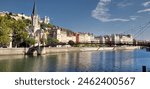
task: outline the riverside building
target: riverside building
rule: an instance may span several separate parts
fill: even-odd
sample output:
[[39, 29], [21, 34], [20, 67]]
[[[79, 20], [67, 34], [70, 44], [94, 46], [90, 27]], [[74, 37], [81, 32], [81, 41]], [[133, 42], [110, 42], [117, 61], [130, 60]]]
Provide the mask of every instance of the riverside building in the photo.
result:
[[133, 39], [132, 35], [128, 34], [129, 35], [123, 34], [111, 34], [113, 35], [109, 35], [101, 36], [99, 37], [100, 43], [106, 44], [104, 43], [108, 44], [106, 43], [117, 44], [133, 44], [134, 39]]
[[69, 43], [67, 42], [72, 41], [76, 43], [90, 43], [94, 41], [94, 35], [90, 33], [82, 33], [80, 32], [76, 33], [78, 32], [73, 32], [73, 31], [58, 27], [59, 26], [55, 26], [49, 29], [49, 37], [57, 39], [58, 41], [64, 43]]

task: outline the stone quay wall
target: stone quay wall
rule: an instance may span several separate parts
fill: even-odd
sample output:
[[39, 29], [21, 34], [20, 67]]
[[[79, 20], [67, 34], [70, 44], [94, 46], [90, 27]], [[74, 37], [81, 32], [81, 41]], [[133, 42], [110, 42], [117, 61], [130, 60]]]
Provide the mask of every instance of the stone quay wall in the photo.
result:
[[[62, 52], [72, 52], [70, 51], [74, 52], [73, 51], [79, 52], [90, 51], [103, 51], [107, 50], [105, 51], [110, 50], [129, 50], [140, 49], [140, 47], [138, 46], [132, 46], [128, 47], [70, 47], [66, 48], [68, 47], [53, 48], [48, 48], [48, 47], [43, 49], [41, 52], [41, 54], [55, 53]], [[0, 48], [0, 55], [24, 55], [28, 52], [29, 48]]]

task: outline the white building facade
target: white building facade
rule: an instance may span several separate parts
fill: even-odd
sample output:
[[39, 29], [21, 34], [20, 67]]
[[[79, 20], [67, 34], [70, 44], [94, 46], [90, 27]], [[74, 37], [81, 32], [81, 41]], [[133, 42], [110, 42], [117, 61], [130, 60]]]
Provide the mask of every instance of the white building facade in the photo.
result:
[[100, 38], [100, 43], [106, 44], [104, 43], [108, 44], [106, 43], [115, 44], [133, 44], [133, 40], [134, 40], [132, 36], [133, 35], [127, 34], [129, 35], [123, 34], [114, 34], [110, 35], [100, 36], [99, 40]]

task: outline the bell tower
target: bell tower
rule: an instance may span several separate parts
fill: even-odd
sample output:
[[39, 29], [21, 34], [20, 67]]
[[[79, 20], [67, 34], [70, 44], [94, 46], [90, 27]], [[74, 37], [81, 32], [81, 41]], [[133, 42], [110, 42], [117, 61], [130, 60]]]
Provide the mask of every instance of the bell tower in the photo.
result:
[[37, 15], [37, 10], [35, 2], [34, 1], [33, 9], [31, 17], [32, 21], [32, 26], [33, 30], [32, 28], [33, 33], [34, 33], [38, 30], [40, 29], [39, 18], [38, 13]]

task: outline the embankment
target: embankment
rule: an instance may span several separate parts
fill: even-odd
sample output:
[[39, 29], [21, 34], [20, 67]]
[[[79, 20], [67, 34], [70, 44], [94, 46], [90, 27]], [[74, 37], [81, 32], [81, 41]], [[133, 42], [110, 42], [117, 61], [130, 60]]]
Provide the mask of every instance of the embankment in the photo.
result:
[[[126, 46], [122, 47], [73, 47], [65, 48], [67, 47], [63, 48], [64, 47], [58, 48], [44, 48], [44, 51], [43, 49], [42, 54], [54, 53], [63, 52], [80, 51], [78, 52], [87, 51], [98, 51], [113, 50], [129, 50], [140, 49], [140, 47], [138, 46], [131, 46], [127, 47]], [[28, 52], [29, 48], [0, 48], [0, 55], [24, 55]]]

